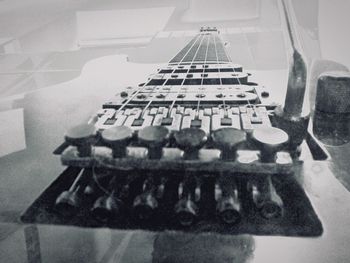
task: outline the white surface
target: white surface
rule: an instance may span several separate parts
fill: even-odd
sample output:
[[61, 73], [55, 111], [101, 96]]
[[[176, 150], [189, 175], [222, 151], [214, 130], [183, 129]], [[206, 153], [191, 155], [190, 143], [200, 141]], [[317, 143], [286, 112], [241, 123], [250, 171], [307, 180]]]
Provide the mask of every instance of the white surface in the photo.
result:
[[88, 40], [104, 40], [133, 38], [137, 38], [153, 36], [159, 31], [163, 30], [174, 9], [173, 7], [163, 7], [161, 8], [127, 9], [116, 10], [90, 11], [83, 11], [77, 12], [76, 17], [77, 17], [78, 41], [80, 42]]
[[232, 20], [251, 19], [258, 18], [259, 14], [259, 9], [260, 5], [259, 0], [226, 0], [208, 1], [204, 2], [204, 4], [202, 0], [190, 0], [189, 3], [189, 9], [185, 13], [182, 19], [186, 22], [204, 22], [213, 21]]
[[350, 10], [350, 1], [346, 0], [336, 0], [330, 1], [324, 0], [320, 0], [319, 3], [319, 40], [321, 51], [322, 58], [332, 60], [345, 65], [350, 69], [350, 36], [349, 32], [350, 18], [349, 14]]
[[15, 109], [17, 110], [12, 110], [1, 112], [0, 113], [0, 157], [4, 156], [11, 153], [22, 150], [26, 148], [25, 135], [24, 124], [23, 113], [23, 109]]

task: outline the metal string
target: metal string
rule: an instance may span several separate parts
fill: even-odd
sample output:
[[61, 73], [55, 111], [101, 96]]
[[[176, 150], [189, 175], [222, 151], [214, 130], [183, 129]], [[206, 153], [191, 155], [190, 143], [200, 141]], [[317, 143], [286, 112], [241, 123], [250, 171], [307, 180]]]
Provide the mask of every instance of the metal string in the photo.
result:
[[[225, 119], [228, 115], [226, 107], [225, 96], [225, 94], [223, 94], [223, 100], [222, 98], [223, 103], [224, 115]], [[217, 54], [216, 40], [214, 35], [214, 42], [216, 57], [217, 65], [219, 65], [218, 52]], [[220, 76], [220, 69], [218, 66], [218, 72], [217, 74], [220, 81], [220, 85], [222, 88], [223, 84], [222, 86], [222, 80]]]
[[[114, 168], [114, 166], [113, 165], [109, 165], [102, 161], [104, 161], [104, 159], [96, 155], [95, 147], [92, 147], [92, 153], [91, 151], [92, 161], [92, 175], [93, 179], [97, 186], [99, 188], [107, 195], [111, 194], [106, 188], [101, 185], [98, 178], [97, 179], [96, 170], [96, 163], [94, 162], [102, 163], [105, 168]], [[138, 91], [123, 104], [113, 116], [117, 116], [124, 107], [129, 104], [129, 102], [143, 90], [146, 86], [148, 82], [145, 83], [145, 84], [140, 87]], [[179, 64], [183, 61], [185, 57], [189, 52], [198, 40], [199, 39], [198, 34], [197, 38], [188, 50], [184, 55]], [[143, 111], [141, 117], [147, 109], [151, 104], [153, 100], [153, 98], [146, 106]], [[156, 84], [153, 88], [152, 93], [153, 93], [157, 85]], [[167, 74], [165, 73], [164, 72], [162, 78]], [[192, 61], [191, 65], [193, 63], [193, 59]]]
[[[206, 49], [205, 58], [203, 66], [203, 70], [202, 75], [200, 87], [199, 89], [202, 88], [204, 80], [205, 69], [207, 64], [207, 57], [209, 45], [209, 41], [211, 36], [211, 34], [208, 34], [207, 37], [207, 45]], [[201, 99], [202, 98], [198, 98], [198, 100], [196, 112], [196, 116], [197, 118], [199, 114], [199, 110]]]
[[[235, 69], [234, 65], [233, 65], [231, 57], [228, 54], [226, 48], [224, 48], [224, 51], [228, 59], [232, 66], [234, 73], [238, 73], [237, 72]], [[251, 55], [253, 62], [254, 60], [254, 58], [250, 47], [249, 45], [248, 40], [245, 36], [245, 40], [246, 40], [249, 52]], [[250, 109], [251, 108], [253, 108], [253, 110], [256, 114], [256, 107], [254, 104], [253, 107], [252, 106], [249, 100], [249, 99], [246, 100]], [[238, 76], [237, 80], [240, 86], [241, 85], [243, 84], [241, 82]], [[241, 32], [242, 35], [243, 33], [243, 32], [240, 26], [239, 28]], [[247, 107], [247, 106], [248, 105], [244, 106]]]
[[[193, 55], [191, 63], [188, 71], [187, 74], [189, 74], [189, 72], [191, 69], [192, 64], [193, 66], [194, 60], [202, 44], [204, 37], [203, 33], [202, 35], [201, 33], [200, 36], [201, 40], [197, 49], [194, 55]], [[182, 83], [181, 86], [180, 86], [175, 98], [172, 103], [170, 107], [168, 112], [168, 116], [170, 116], [170, 114], [177, 100], [177, 95], [179, 94], [184, 83], [186, 78], [185, 78]], [[185, 93], [187, 94], [187, 89]], [[181, 63], [183, 59], [182, 59], [180, 63]]]

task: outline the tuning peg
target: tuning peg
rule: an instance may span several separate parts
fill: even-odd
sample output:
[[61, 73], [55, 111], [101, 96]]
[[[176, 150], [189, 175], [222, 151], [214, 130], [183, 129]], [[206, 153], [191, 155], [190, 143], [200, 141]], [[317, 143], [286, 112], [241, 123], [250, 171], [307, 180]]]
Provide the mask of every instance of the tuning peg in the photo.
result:
[[275, 162], [275, 154], [279, 151], [286, 147], [289, 139], [288, 134], [284, 131], [278, 128], [272, 127], [259, 127], [253, 131], [252, 135], [252, 139], [255, 144], [259, 149], [261, 153], [260, 158], [262, 162]]
[[234, 160], [236, 157], [236, 151], [238, 146], [245, 142], [247, 137], [245, 131], [240, 130], [233, 128], [223, 128], [221, 129], [216, 130], [212, 133], [212, 137], [214, 145], [222, 151], [222, 159], [225, 160]]
[[80, 172], [80, 173], [76, 178], [68, 190], [62, 192], [57, 198], [55, 202], [55, 210], [59, 212], [62, 215], [66, 217], [72, 216], [72, 215], [76, 214], [81, 205], [82, 201], [81, 196], [82, 192], [85, 187], [87, 183], [86, 179], [85, 177], [89, 176], [89, 171], [85, 170]]
[[91, 155], [91, 146], [94, 142], [96, 138], [97, 132], [97, 131], [94, 125], [90, 124], [83, 124], [74, 127], [68, 130], [65, 135], [65, 141], [70, 144], [77, 147], [78, 152], [80, 157], [86, 157]]
[[60, 194], [56, 200], [55, 205], [55, 209], [62, 215], [66, 217], [72, 216], [72, 215], [76, 214], [76, 213], [79, 208], [81, 203], [81, 199], [78, 193], [79, 189], [79, 186], [77, 189], [65, 191]]
[[169, 138], [169, 131], [166, 127], [162, 126], [149, 126], [144, 128], [138, 132], [138, 136], [139, 142], [147, 147], [149, 151], [149, 158], [152, 159], [157, 159], [161, 158], [162, 152], [162, 148], [167, 142]]
[[219, 187], [221, 191], [221, 196], [219, 200], [217, 202], [216, 212], [218, 217], [225, 223], [230, 225], [238, 223], [241, 219], [241, 205], [238, 198], [238, 193], [237, 188], [234, 182], [230, 181], [231, 182], [221, 180], [219, 183]]
[[117, 126], [109, 129], [104, 130], [101, 135], [103, 142], [112, 148], [112, 153], [114, 158], [121, 158], [125, 156], [126, 154], [126, 147], [130, 142], [132, 138], [133, 134], [133, 130], [130, 128], [126, 126]]
[[102, 222], [106, 222], [110, 220], [116, 219], [117, 217], [121, 212], [123, 205], [124, 205], [122, 201], [116, 197], [115, 198], [115, 193], [114, 191], [109, 195], [104, 195], [98, 198], [95, 202], [91, 210], [93, 217]]
[[133, 207], [133, 211], [136, 219], [144, 221], [148, 221], [152, 218], [153, 218], [155, 211], [158, 207], [158, 202], [155, 197], [155, 192], [156, 188], [153, 182], [152, 183], [152, 179], [149, 179], [145, 181], [143, 193], [137, 196], [134, 200]]
[[198, 210], [199, 210], [195, 203], [193, 202], [189, 196], [188, 196], [179, 200], [175, 207], [175, 212], [177, 219], [180, 224], [181, 225], [185, 227], [191, 226], [196, 220], [198, 216]]
[[207, 140], [207, 138], [206, 134], [203, 130], [196, 128], [185, 128], [175, 133], [174, 136], [178, 147], [184, 151], [184, 159], [189, 159], [189, 160], [198, 158], [198, 153], [199, 149], [203, 147]]
[[255, 205], [259, 211], [262, 217], [267, 218], [265, 219], [277, 218], [281, 216], [283, 212], [283, 203], [281, 199], [277, 193], [272, 183], [270, 175], [265, 178], [261, 178], [254, 181], [251, 188], [253, 201]]
[[109, 183], [109, 187], [107, 187], [111, 190], [110, 194], [106, 193], [97, 199], [94, 203], [93, 207], [91, 208], [91, 212], [94, 218], [101, 222], [105, 222], [117, 219], [118, 217], [121, 213], [124, 207], [124, 204], [121, 199], [118, 198], [117, 193], [118, 193], [117, 188], [117, 180], [115, 175]]
[[180, 200], [176, 203], [174, 210], [176, 218], [179, 224], [185, 227], [191, 226], [195, 222], [198, 217], [199, 210], [197, 206], [194, 201], [195, 199], [195, 184], [191, 181], [186, 180], [178, 186], [181, 188], [182, 186], [182, 191]]

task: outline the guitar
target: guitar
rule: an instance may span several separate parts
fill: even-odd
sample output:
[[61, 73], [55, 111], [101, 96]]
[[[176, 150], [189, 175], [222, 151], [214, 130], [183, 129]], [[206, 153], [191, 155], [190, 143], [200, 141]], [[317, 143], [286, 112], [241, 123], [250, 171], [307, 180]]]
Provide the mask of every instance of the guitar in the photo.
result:
[[295, 179], [302, 163], [301, 156], [308, 153], [322, 159], [327, 155], [308, 132], [309, 115], [302, 111], [305, 83], [302, 58], [298, 52], [294, 52], [293, 60], [298, 69], [292, 68], [291, 72], [297, 72], [298, 76], [290, 76], [284, 108], [273, 102], [282, 93], [264, 85], [257, 76], [244, 70], [243, 66], [233, 63], [226, 51], [218, 29], [209, 27], [200, 29], [199, 33], [165, 65], [161, 67], [144, 82], [135, 87], [128, 87], [103, 104], [98, 113], [85, 123], [76, 125], [65, 132], [65, 142], [55, 150], [66, 169], [22, 215], [22, 220], [26, 222], [69, 224], [84, 226], [107, 226], [112, 228], [160, 230], [174, 229], [186, 231], [213, 231], [226, 234], [242, 233], [316, 236], [322, 234], [322, 225], [305, 193]]

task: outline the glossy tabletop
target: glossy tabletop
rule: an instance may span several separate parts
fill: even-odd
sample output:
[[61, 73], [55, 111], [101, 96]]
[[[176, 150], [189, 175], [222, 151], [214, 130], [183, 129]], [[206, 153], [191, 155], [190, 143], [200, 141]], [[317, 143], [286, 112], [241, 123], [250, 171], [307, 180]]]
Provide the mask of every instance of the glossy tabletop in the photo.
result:
[[[17, 36], [26, 52], [8, 54], [2, 51], [0, 62], [1, 95], [0, 104], [0, 262], [311, 262], [349, 262], [350, 258], [350, 174], [349, 116], [336, 121], [330, 116], [318, 116], [318, 122], [313, 124], [318, 130], [327, 131], [337, 125], [337, 134], [324, 132], [317, 137], [325, 143], [331, 158], [326, 161], [316, 161], [306, 158], [298, 177], [323, 225], [324, 231], [322, 236], [314, 238], [245, 235], [227, 236], [211, 234], [157, 233], [142, 231], [120, 231], [103, 228], [94, 229], [49, 225], [26, 225], [19, 221], [20, 215], [63, 170], [59, 157], [52, 154], [53, 150], [62, 143], [65, 131], [71, 126], [85, 122], [100, 108], [101, 104], [126, 87], [141, 83], [185, 44], [202, 23], [211, 23], [223, 28], [223, 37], [230, 43], [228, 47], [231, 57], [248, 69], [263, 83], [275, 91], [277, 101], [285, 94], [278, 88], [287, 84], [287, 62], [284, 30], [278, 1], [236, 1], [236, 19], [230, 20], [231, 13], [209, 3], [205, 5], [195, 1], [153, 1], [150, 6], [139, 1], [133, 1], [129, 4], [105, 2], [99, 6], [90, 1], [77, 1], [73, 4], [54, 4], [47, 9], [48, 14], [54, 14], [59, 24], [48, 23], [49, 15], [42, 14], [41, 19], [46, 23], [41, 32], [33, 30], [21, 20], [22, 26]], [[146, 34], [124, 37], [122, 42], [108, 46], [71, 48], [73, 34], [65, 31], [75, 24], [76, 13], [80, 11], [146, 9], [150, 7], [162, 9], [169, 17], [160, 19]], [[307, 55], [320, 59], [320, 46], [313, 11], [315, 6], [311, 5], [303, 8], [294, 1], [288, 1], [294, 7]], [[55, 51], [49, 50], [38, 52], [39, 44], [34, 44], [35, 37], [53, 33], [61, 33], [63, 41], [56, 37]], [[10, 18], [12, 8], [4, 8], [9, 28], [3, 35], [17, 26]], [[324, 12], [325, 2], [313, 1], [320, 11]], [[82, 45], [92, 45], [83, 38], [88, 32], [79, 34]], [[84, 13], [79, 21], [84, 25], [91, 14]], [[233, 8], [228, 1], [221, 0], [222, 7]], [[24, 7], [15, 14], [20, 16], [26, 13]], [[311, 12], [309, 20], [305, 18], [304, 10]], [[131, 43], [130, 38], [140, 38], [138, 43]], [[61, 52], [57, 49], [69, 47], [70, 51]], [[48, 46], [54, 42], [47, 39]], [[310, 90], [311, 98], [315, 90]]]

